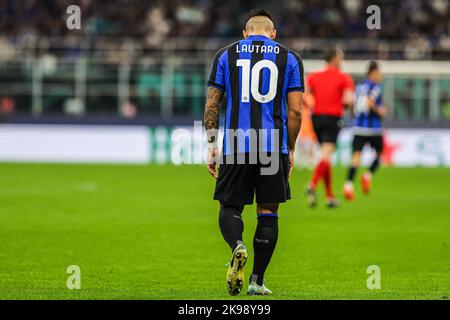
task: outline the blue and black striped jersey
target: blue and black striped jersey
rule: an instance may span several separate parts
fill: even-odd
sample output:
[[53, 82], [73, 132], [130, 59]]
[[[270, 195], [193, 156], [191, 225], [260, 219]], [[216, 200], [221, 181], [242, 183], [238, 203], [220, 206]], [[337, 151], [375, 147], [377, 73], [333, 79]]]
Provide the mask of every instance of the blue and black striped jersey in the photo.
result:
[[377, 108], [383, 105], [381, 86], [373, 81], [367, 79], [362, 81], [356, 86], [355, 95], [354, 117], [353, 124], [355, 133], [361, 135], [379, 135], [382, 131], [382, 121], [380, 116], [376, 113], [369, 109], [368, 102], [369, 98], [374, 101]]
[[[264, 151], [288, 153], [287, 110], [287, 93], [293, 91], [299, 91], [304, 92], [303, 65], [302, 60], [299, 55], [267, 37], [259, 35], [253, 35], [219, 50], [216, 54], [212, 64], [208, 85], [216, 87], [226, 92], [225, 132], [223, 146], [224, 154], [253, 152], [250, 147], [256, 145]], [[226, 131], [239, 130], [245, 133], [252, 129], [262, 133], [259, 143], [250, 142], [252, 138], [250, 134], [238, 135], [234, 144], [236, 150], [230, 150], [230, 140], [235, 138]], [[279, 142], [274, 144], [275, 131], [278, 132]]]

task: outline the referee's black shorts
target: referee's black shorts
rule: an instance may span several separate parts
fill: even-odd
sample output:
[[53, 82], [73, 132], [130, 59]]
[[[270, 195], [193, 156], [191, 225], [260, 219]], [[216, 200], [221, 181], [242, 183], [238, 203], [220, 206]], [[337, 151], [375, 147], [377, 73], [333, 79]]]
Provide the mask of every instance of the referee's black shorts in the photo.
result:
[[316, 134], [318, 140], [320, 144], [325, 143], [323, 142], [328, 142], [336, 144], [339, 132], [343, 128], [344, 124], [342, 118], [338, 116], [320, 115], [314, 115], [313, 113], [312, 118], [313, 128]]
[[258, 161], [254, 164], [228, 164], [224, 163], [219, 166], [219, 172], [216, 184], [214, 199], [228, 204], [241, 205], [245, 205], [252, 204], [256, 193], [256, 203], [281, 203], [285, 202], [291, 198], [288, 176], [289, 168], [289, 156], [284, 154], [273, 154], [277, 159], [278, 164], [273, 166], [274, 170], [274, 174], [261, 174], [261, 168], [267, 168], [271, 166], [270, 164], [264, 165]]
[[370, 147], [374, 149], [377, 153], [381, 153], [383, 149], [383, 146], [382, 135], [376, 135], [368, 136], [355, 134], [353, 139], [352, 146], [352, 152], [361, 151], [367, 143]]

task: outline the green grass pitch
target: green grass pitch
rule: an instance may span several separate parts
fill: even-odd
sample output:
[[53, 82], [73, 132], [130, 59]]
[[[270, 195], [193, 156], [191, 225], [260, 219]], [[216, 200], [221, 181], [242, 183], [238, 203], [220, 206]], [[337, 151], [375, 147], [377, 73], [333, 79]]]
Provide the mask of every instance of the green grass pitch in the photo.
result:
[[[222, 238], [217, 225], [218, 205], [211, 200], [214, 183], [203, 166], [138, 166], [1, 164], [0, 169], [0, 299], [247, 299], [246, 294], [233, 298], [227, 295], [225, 283], [226, 264], [231, 254]], [[368, 198], [359, 194], [356, 203], [346, 203], [338, 210], [328, 210], [322, 202], [315, 210], [308, 209], [302, 193], [311, 172], [297, 169], [290, 180], [294, 199], [280, 208], [280, 232], [278, 245], [266, 275], [266, 285], [275, 292], [271, 299], [448, 299], [450, 289], [450, 170], [442, 168], [431, 169], [421, 168], [382, 168], [375, 178], [373, 192]], [[248, 278], [252, 263], [251, 243], [256, 220], [255, 209], [253, 205], [244, 209], [245, 241], [250, 249], [250, 258], [246, 273]], [[66, 269], [70, 264], [81, 267], [81, 290], [68, 290]], [[378, 265], [381, 269], [381, 290], [369, 290], [366, 285], [368, 265]], [[337, 168], [334, 173], [335, 189], [340, 191], [345, 174], [344, 168]]]

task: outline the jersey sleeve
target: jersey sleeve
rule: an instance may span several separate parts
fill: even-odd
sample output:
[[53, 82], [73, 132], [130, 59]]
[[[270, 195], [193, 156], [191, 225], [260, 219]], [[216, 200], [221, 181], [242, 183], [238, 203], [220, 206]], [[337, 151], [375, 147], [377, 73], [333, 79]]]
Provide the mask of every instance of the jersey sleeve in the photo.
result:
[[296, 53], [288, 52], [287, 67], [289, 68], [288, 77], [287, 82], [288, 80], [287, 88], [287, 92], [291, 92], [295, 91], [304, 92], [305, 88], [304, 81], [304, 75], [303, 62], [300, 56]]
[[208, 86], [213, 86], [218, 88], [222, 90], [226, 90], [226, 84], [225, 77], [226, 77], [225, 66], [227, 53], [225, 49], [220, 49], [216, 54], [212, 63], [210, 74], [208, 82]]

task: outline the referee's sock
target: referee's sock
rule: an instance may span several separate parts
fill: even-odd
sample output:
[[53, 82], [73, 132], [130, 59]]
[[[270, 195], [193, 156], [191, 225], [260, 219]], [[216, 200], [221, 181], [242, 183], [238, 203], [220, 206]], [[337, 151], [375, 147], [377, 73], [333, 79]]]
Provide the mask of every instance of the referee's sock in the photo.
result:
[[224, 239], [230, 245], [232, 252], [242, 241], [242, 235], [244, 227], [244, 224], [241, 216], [242, 212], [237, 208], [230, 206], [225, 206], [220, 209], [219, 216], [219, 226]]
[[310, 182], [310, 187], [313, 189], [315, 189], [319, 181], [323, 176], [324, 172], [326, 168], [326, 162], [325, 160], [321, 160], [316, 166], [314, 170], [312, 178]]
[[249, 282], [255, 282], [259, 285], [263, 285], [264, 274], [275, 249], [278, 237], [278, 216], [275, 214], [268, 214], [266, 215], [259, 215], [258, 222], [253, 241], [254, 251], [254, 262], [252, 275]]

